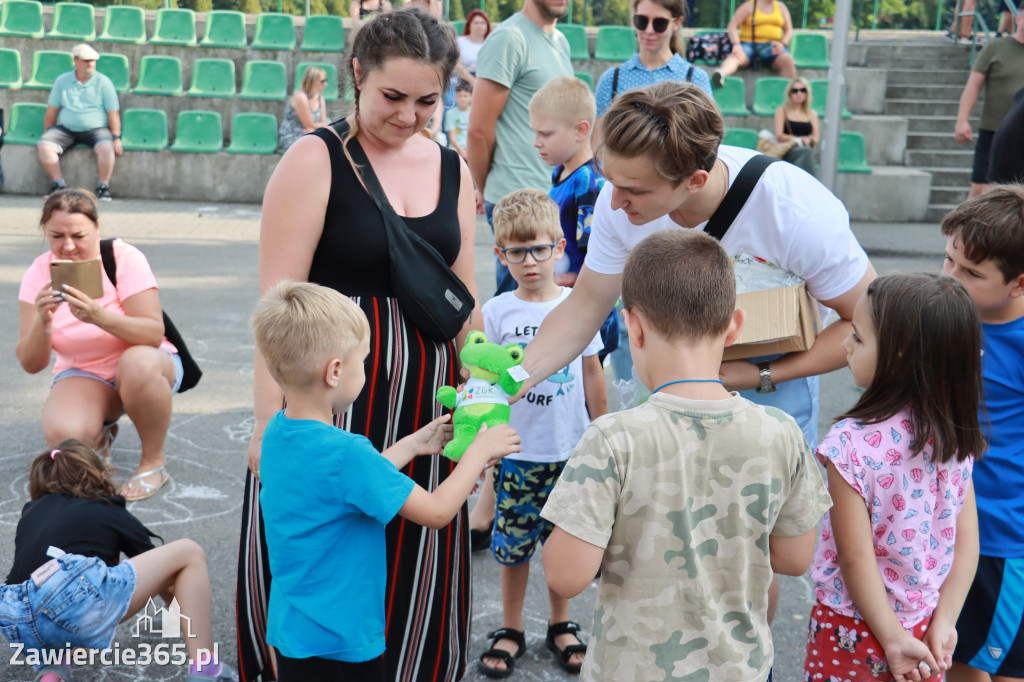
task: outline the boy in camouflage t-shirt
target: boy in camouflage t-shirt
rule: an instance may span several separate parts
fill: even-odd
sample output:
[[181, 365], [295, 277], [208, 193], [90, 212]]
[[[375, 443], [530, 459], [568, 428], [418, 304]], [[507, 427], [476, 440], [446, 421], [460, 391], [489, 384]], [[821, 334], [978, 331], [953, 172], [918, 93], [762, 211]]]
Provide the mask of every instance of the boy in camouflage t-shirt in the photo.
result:
[[574, 452], [541, 515], [556, 525], [544, 551], [544, 565], [549, 587], [564, 597], [576, 596], [602, 570], [594, 618], [593, 637], [581, 675], [586, 680], [719, 680], [761, 682], [767, 678], [774, 658], [767, 619], [768, 589], [774, 572], [798, 576], [806, 571], [813, 556], [816, 524], [832, 503], [801, 431], [791, 417], [774, 408], [760, 406], [724, 389], [717, 377], [724, 347], [736, 339], [743, 320], [743, 311], [735, 311], [735, 289], [731, 261], [716, 241], [700, 232], [672, 230], [652, 234], [631, 252], [623, 272], [622, 300], [637, 372], [653, 394], [643, 406], [595, 419]]

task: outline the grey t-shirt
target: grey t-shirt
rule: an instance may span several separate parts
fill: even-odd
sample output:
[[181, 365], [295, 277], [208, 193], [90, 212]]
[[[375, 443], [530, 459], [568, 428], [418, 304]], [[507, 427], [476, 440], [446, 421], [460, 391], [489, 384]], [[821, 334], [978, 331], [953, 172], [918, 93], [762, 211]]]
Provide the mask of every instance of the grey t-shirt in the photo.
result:
[[980, 129], [994, 131], [1011, 108], [1014, 96], [1024, 85], [1024, 45], [1011, 36], [997, 39], [986, 44], [978, 54], [972, 70], [986, 75], [983, 101], [979, 124]]
[[538, 90], [556, 76], [573, 76], [568, 40], [559, 32], [547, 33], [519, 11], [504, 21], [490, 34], [479, 52], [477, 63], [477, 77], [487, 79], [509, 88], [508, 100], [495, 125], [496, 144], [485, 188], [485, 200], [494, 204], [511, 191], [524, 188], [550, 189], [550, 171], [533, 146], [533, 133], [529, 124], [528, 102]]

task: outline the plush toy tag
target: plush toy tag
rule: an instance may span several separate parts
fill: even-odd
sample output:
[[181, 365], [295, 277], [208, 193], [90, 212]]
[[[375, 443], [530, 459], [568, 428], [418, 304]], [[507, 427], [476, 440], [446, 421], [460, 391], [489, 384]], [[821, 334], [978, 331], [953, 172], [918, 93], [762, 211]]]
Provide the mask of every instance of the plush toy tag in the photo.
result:
[[522, 382], [529, 378], [530, 374], [520, 365], [514, 365], [506, 370], [506, 371], [511, 378], [517, 382]]
[[51, 559], [51, 560], [39, 567], [31, 574], [31, 578], [37, 587], [41, 587], [45, 581], [55, 573], [56, 573], [60, 566], [59, 562], [55, 559]]

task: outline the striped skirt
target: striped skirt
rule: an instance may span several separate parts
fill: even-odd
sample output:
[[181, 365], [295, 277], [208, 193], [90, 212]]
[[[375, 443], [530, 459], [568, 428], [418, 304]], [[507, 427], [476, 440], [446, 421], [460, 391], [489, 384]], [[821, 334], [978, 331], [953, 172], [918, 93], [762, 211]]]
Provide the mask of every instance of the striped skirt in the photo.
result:
[[[467, 508], [465, 504], [451, 524], [440, 530], [427, 529], [397, 516], [386, 528], [388, 574], [385, 597], [386, 621], [386, 662], [389, 680], [399, 682], [454, 681], [464, 676], [471, 618], [471, 588]], [[455, 344], [439, 344], [421, 335], [415, 327], [406, 325], [392, 298], [355, 298], [370, 322], [370, 353], [366, 361], [366, 386], [350, 410], [338, 420], [341, 428], [367, 437], [380, 451], [441, 415], [441, 407], [434, 398], [438, 386], [456, 384]], [[271, 580], [259, 504], [259, 482], [247, 471], [240, 543], [236, 607], [240, 676], [246, 682], [264, 682], [274, 679], [265, 638], [267, 601]], [[418, 456], [402, 471], [429, 491], [434, 489], [453, 471], [454, 463], [440, 456]]]

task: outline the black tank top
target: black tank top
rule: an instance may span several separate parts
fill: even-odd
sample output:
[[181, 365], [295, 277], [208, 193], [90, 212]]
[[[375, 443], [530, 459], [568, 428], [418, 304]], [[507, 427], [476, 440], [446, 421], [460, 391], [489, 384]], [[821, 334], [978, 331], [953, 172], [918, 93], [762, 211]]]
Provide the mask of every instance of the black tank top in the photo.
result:
[[[313, 257], [308, 280], [329, 287], [349, 296], [392, 296], [386, 235], [381, 213], [358, 179], [343, 151], [340, 140], [328, 128], [321, 128], [311, 133], [323, 139], [330, 153], [332, 173], [331, 189], [322, 234]], [[406, 225], [435, 248], [451, 267], [460, 253], [461, 239], [458, 211], [461, 172], [458, 153], [439, 145], [441, 154], [441, 189], [438, 205], [432, 213], [421, 217], [403, 218]], [[339, 121], [332, 124], [343, 139], [349, 127], [345, 121]]]
[[809, 122], [792, 121], [786, 118], [785, 132], [787, 132], [791, 135], [798, 137], [810, 136], [813, 132], [813, 125]]

